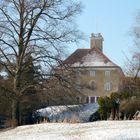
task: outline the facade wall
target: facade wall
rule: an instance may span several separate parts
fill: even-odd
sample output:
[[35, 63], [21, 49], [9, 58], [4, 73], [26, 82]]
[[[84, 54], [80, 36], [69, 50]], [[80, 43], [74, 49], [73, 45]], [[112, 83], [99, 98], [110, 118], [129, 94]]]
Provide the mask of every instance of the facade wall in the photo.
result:
[[[111, 94], [109, 93], [115, 92], [119, 90], [119, 86], [121, 83], [122, 73], [121, 73], [119, 68], [115, 67], [117, 68], [78, 68], [76, 76], [77, 77], [76, 80], [77, 85], [79, 85], [78, 88], [82, 95], [85, 95], [85, 98], [80, 98], [81, 102], [91, 102], [88, 100], [96, 100], [94, 101], [96, 102], [98, 97], [103, 96], [107, 96]], [[88, 99], [88, 97], [91, 97], [91, 98], [92, 99]], [[92, 97], [96, 97], [93, 99]]]

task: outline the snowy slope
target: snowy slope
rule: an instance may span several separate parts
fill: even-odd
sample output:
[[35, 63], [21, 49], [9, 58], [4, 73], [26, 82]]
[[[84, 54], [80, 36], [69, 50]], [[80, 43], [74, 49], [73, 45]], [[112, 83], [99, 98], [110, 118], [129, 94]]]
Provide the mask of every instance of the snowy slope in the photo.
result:
[[4, 132], [0, 132], [0, 140], [140, 140], [140, 121], [98, 121], [100, 122], [86, 123], [71, 124], [65, 123], [50, 123], [34, 125], [25, 126], [21, 126], [11, 130]]
[[35, 113], [40, 116], [44, 117], [48, 117], [50, 121], [50, 122], [54, 122], [56, 121], [60, 122], [67, 118], [69, 120], [74, 116], [78, 118], [79, 121], [77, 122], [88, 122], [91, 115], [97, 111], [99, 106], [97, 103], [93, 103], [93, 104], [76, 105], [59, 106], [52, 106], [37, 110]]

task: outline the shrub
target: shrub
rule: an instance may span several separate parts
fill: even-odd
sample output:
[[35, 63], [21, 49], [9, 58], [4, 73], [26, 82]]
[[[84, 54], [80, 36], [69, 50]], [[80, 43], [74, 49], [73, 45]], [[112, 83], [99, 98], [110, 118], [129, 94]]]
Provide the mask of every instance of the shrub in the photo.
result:
[[98, 111], [94, 113], [90, 116], [89, 121], [91, 122], [95, 121], [100, 120], [100, 116]]
[[136, 98], [132, 97], [131, 98], [127, 100], [123, 100], [120, 104], [120, 110], [122, 113], [123, 114], [127, 116], [128, 119], [128, 116], [131, 120], [132, 116], [136, 113], [136, 111], [140, 110], [140, 98]]
[[5, 126], [8, 127], [16, 127], [17, 125], [17, 121], [14, 119], [9, 119], [5, 121]]

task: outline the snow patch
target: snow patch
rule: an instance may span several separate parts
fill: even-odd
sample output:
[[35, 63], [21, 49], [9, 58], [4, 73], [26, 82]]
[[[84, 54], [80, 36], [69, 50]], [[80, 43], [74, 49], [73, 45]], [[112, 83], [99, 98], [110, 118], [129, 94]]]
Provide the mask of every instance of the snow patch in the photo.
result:
[[71, 105], [61, 106], [52, 106], [37, 110], [33, 115], [35, 118], [35, 116], [46, 117], [50, 120], [50, 122], [56, 121], [60, 122], [64, 120], [64, 119], [68, 119], [69, 120], [74, 116], [78, 118], [79, 122], [88, 122], [91, 115], [97, 111], [99, 106], [97, 103], [93, 103], [93, 104], [75, 105]]
[[86, 54], [88, 55], [84, 56], [80, 62], [77, 62], [72, 65], [74, 67], [90, 66], [88, 67], [96, 66], [94, 67], [103, 66], [116, 66], [116, 65], [102, 55], [100, 54], [96, 51], [91, 51], [93, 52]]

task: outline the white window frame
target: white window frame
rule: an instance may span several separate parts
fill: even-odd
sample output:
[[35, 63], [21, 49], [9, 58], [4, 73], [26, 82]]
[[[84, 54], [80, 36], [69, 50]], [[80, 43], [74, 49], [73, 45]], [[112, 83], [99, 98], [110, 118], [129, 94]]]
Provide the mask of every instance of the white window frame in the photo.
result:
[[104, 85], [105, 92], [106, 91], [111, 91], [111, 87], [112, 89], [111, 84], [110, 82], [106, 82]]
[[95, 103], [97, 103], [97, 96], [95, 96]]
[[111, 71], [107, 70], [105, 72], [105, 77], [110, 77], [110, 72]]
[[90, 70], [89, 74], [91, 75], [89, 76], [95, 77], [96, 75], [96, 71], [94, 70]]

